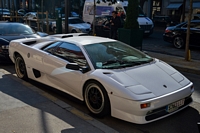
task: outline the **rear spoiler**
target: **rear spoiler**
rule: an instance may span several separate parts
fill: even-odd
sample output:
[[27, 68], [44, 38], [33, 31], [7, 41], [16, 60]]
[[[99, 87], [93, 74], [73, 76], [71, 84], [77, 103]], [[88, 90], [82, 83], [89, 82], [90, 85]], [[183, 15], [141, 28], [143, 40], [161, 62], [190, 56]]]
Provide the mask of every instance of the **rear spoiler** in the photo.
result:
[[49, 37], [61, 38], [65, 38], [77, 36], [87, 36], [90, 34], [84, 33], [71, 33], [67, 34], [59, 34], [49, 35]]
[[37, 38], [33, 38], [19, 39], [11, 41], [10, 43], [13, 42], [24, 43], [22, 44], [29, 45], [33, 45], [37, 43], [47, 42], [48, 41], [54, 41], [58, 40], [58, 41], [63, 38], [73, 37], [77, 36], [75, 37], [80, 36], [88, 36], [88, 34], [84, 33], [72, 33], [68, 34], [60, 34], [50, 35], [46, 37]]

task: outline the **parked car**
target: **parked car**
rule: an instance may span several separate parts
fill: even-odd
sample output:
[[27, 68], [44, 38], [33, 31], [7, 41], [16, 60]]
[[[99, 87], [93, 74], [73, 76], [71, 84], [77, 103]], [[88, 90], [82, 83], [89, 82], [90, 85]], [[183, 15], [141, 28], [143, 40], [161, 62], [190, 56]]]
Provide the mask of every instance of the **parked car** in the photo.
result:
[[[184, 22], [175, 26], [169, 27], [166, 28], [164, 33], [163, 36], [164, 41], [166, 41], [172, 43], [173, 43], [173, 45], [177, 48], [183, 48], [185, 46], [187, 31], [187, 26], [188, 22]], [[190, 43], [189, 41], [190, 46], [195, 46], [200, 47], [200, 20], [192, 20], [190, 26]]]
[[[37, 12], [30, 12], [26, 13], [23, 17], [23, 21], [25, 24], [27, 20], [28, 25], [30, 20], [30, 27], [34, 29], [35, 30], [39, 29], [38, 28], [37, 21], [38, 23], [37, 19], [40, 19], [40, 29], [39, 27], [40, 31], [44, 32], [45, 30], [46, 32], [46, 24], [47, 26], [46, 18], [46, 14], [43, 14], [43, 17], [42, 14], [37, 14]], [[55, 20], [52, 16], [48, 14], [49, 28], [50, 30], [51, 26], [50, 28], [50, 24], [52, 21], [56, 21]], [[42, 22], [44, 26], [42, 28]]]
[[[77, 17], [70, 17], [68, 18], [69, 28], [69, 32], [74, 33], [89, 33], [91, 29], [91, 25], [87, 23], [86, 23], [81, 19]], [[57, 33], [56, 30], [56, 23], [55, 21], [51, 23], [51, 27], [52, 31], [56, 34]], [[62, 18], [62, 31], [64, 34], [65, 30], [65, 18]]]
[[[191, 96], [194, 90], [192, 82], [179, 72], [163, 61], [153, 58], [134, 48], [121, 42], [107, 38], [91, 36], [77, 36], [77, 32], [75, 36], [66, 34], [66, 35], [61, 34], [59, 38], [49, 37], [34, 39], [27, 39], [15, 40], [10, 43], [9, 51], [9, 55], [11, 59], [15, 64], [16, 75], [20, 78], [26, 80], [29, 78], [65, 92], [82, 101], [85, 101], [86, 105], [90, 112], [100, 117], [104, 116], [111, 113], [111, 116], [130, 122], [141, 124], [148, 123], [171, 115], [178, 112], [191, 104], [193, 100]], [[61, 38], [65, 36], [67, 38]]]
[[0, 8], [0, 20], [9, 20], [9, 18], [5, 18], [3, 19], [2, 17], [8, 16], [12, 15], [10, 14], [10, 10], [8, 9], [4, 9]]
[[[104, 16], [97, 16], [95, 19], [95, 33], [97, 36], [104, 37], [110, 37], [110, 23], [109, 23], [111, 18], [113, 17], [111, 16], [108, 15]], [[121, 22], [121, 26], [122, 28], [124, 24], [124, 20], [121, 18], [120, 17]], [[93, 31], [93, 22], [91, 26], [92, 29], [90, 33], [91, 35]]]
[[0, 15], [3, 16], [10, 16], [10, 10], [8, 9], [4, 9], [0, 8]]
[[195, 14], [193, 17], [194, 20], [200, 20], [200, 14]]
[[19, 16], [23, 16], [27, 13], [26, 10], [22, 9], [19, 9], [17, 12]]
[[161, 26], [165, 27], [177, 25], [179, 23], [175, 21], [174, 21], [168, 16], [154, 16], [153, 19], [154, 25], [157, 26]]
[[1, 22], [0, 25], [0, 53], [1, 61], [4, 60], [4, 61], [8, 61], [10, 60], [8, 50], [10, 41], [17, 39], [26, 38], [40, 38], [41, 36], [30, 28], [29, 26], [21, 23], [11, 22]]

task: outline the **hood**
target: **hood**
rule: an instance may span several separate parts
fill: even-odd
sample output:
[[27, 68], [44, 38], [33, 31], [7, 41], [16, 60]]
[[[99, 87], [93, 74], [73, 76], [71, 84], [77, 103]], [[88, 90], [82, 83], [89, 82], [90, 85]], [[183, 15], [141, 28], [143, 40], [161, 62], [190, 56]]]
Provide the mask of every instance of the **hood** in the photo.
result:
[[82, 23], [78, 24], [69, 24], [69, 26], [79, 29], [86, 29], [90, 28], [90, 24], [86, 23]]
[[[112, 78], [118, 82], [119, 82], [125, 86], [128, 90], [137, 95], [148, 94], [152, 94], [155, 96], [159, 96], [172, 92], [181, 88], [185, 85], [189, 83], [189, 80], [188, 80], [182, 75], [177, 71], [168, 65], [161, 62], [157, 62], [152, 64], [151, 64], [140, 67], [131, 68], [120, 72], [114, 72], [112, 76]], [[185, 81], [184, 82], [184, 83], [181, 82]]]
[[153, 23], [151, 19], [147, 17], [138, 17], [138, 21], [139, 25], [153, 25]]
[[28, 35], [19, 34], [21, 35], [13, 35], [1, 36], [0, 38], [2, 38], [10, 42], [10, 41], [18, 39], [29, 38], [37, 38], [41, 37], [36, 34]]

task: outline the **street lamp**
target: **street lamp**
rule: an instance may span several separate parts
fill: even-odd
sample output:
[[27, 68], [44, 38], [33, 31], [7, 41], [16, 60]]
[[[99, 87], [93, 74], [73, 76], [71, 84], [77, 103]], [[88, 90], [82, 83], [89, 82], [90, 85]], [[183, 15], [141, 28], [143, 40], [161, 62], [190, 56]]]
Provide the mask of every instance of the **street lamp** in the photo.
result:
[[68, 24], [69, 10], [69, 0], [65, 0], [65, 32], [66, 34], [69, 33], [68, 28]]

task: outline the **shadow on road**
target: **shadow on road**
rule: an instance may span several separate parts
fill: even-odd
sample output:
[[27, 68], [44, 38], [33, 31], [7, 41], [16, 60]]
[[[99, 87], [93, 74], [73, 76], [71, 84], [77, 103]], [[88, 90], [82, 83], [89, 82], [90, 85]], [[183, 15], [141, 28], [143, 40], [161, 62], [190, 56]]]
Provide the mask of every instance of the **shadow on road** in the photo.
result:
[[[45, 97], [39, 94], [40, 92], [37, 88], [26, 82], [19, 79], [11, 73], [6, 70], [0, 69], [0, 120], [1, 118], [0, 124], [1, 126], [0, 132], [7, 132], [11, 131], [22, 132], [42, 132], [46, 133], [53, 132], [63, 132], [61, 131], [78, 132], [87, 133], [91, 131], [95, 131], [96, 128], [92, 126], [78, 117], [72, 114], [70, 111], [63, 109]], [[6, 128], [7, 126], [10, 128]], [[4, 128], [1, 127], [5, 127], [5, 130]]]

